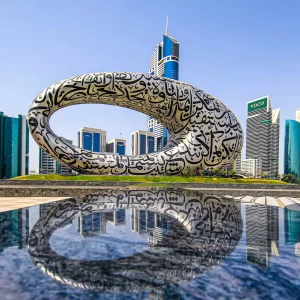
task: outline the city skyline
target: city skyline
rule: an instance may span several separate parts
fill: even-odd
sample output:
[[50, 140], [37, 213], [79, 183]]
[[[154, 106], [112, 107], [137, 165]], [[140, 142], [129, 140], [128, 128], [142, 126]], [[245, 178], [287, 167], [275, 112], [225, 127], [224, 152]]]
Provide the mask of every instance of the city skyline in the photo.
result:
[[[280, 158], [280, 173], [283, 173], [284, 125], [286, 119], [295, 119], [295, 110], [300, 106], [297, 102], [299, 75], [297, 71], [300, 43], [294, 39], [300, 28], [296, 13], [300, 7], [299, 3], [292, 3], [289, 7], [266, 0], [264, 7], [259, 1], [248, 3], [220, 3], [216, 6], [210, 3], [194, 3], [195, 10], [191, 11], [186, 6], [179, 10], [172, 6], [170, 1], [162, 4], [155, 15], [155, 22], [150, 22], [147, 12], [151, 5], [137, 4], [138, 17], [129, 11], [125, 4], [119, 1], [116, 9], [111, 3], [100, 4], [95, 2], [93, 10], [85, 8], [85, 17], [78, 18], [79, 8], [75, 6], [68, 14], [74, 21], [76, 33], [69, 31], [69, 23], [63, 17], [68, 5], [62, 3], [58, 12], [49, 4], [36, 7], [29, 3], [2, 3], [1, 16], [3, 46], [0, 50], [3, 59], [0, 90], [2, 95], [1, 110], [12, 116], [26, 114], [33, 99], [47, 86], [52, 83], [74, 75], [100, 71], [126, 70], [147, 73], [147, 62], [152, 53], [154, 45], [165, 27], [165, 16], [169, 16], [170, 26], [172, 33], [184, 48], [180, 56], [180, 80], [190, 83], [214, 95], [229, 106], [233, 108], [245, 131], [246, 117], [245, 103], [267, 93], [271, 98], [273, 107], [281, 107]], [[136, 112], [116, 107], [106, 106], [85, 105], [61, 110], [52, 116], [51, 125], [54, 131], [67, 138], [76, 141], [76, 129], [85, 126], [107, 129], [109, 139], [119, 136], [120, 128], [129, 146], [131, 132], [137, 129], [146, 129], [145, 116]], [[128, 25], [130, 36], [120, 34], [118, 26], [112, 26], [99, 34], [99, 16], [103, 22], [109, 22], [109, 17], [104, 14], [103, 9], [107, 10], [114, 9], [116, 19], [121, 16]], [[85, 18], [93, 23], [87, 34], [95, 39], [96, 46], [100, 49], [97, 55], [81, 56], [86, 50], [86, 32], [81, 25]], [[30, 136], [30, 170], [38, 170], [38, 147]], [[17, 73], [22, 80], [22, 97], [10, 78]], [[60, 45], [59, 49], [55, 42], [48, 45], [46, 49], [40, 45], [47, 43], [49, 35], [53, 36]], [[209, 12], [200, 18], [196, 17], [198, 9]], [[51, 14], [57, 15], [58, 21], [53, 24]], [[185, 22], [179, 22], [186, 13], [189, 17]], [[210, 17], [211, 13], [216, 17], [213, 23]], [[267, 20], [261, 25], [261, 19]], [[37, 45], [32, 40], [40, 41]], [[119, 36], [112, 40], [111, 36]], [[125, 17], [123, 11], [128, 11]], [[279, 44], [279, 39], [285, 42]], [[118, 114], [118, 118], [111, 117]], [[278, 18], [282, 20], [279, 25]]]

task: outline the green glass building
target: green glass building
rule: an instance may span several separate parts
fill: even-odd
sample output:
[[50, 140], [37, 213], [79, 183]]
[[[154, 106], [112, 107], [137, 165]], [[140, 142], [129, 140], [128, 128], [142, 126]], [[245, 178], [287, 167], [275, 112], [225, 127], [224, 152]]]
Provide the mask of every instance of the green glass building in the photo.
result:
[[0, 112], [0, 179], [12, 178], [17, 176], [26, 175], [28, 174], [29, 164], [29, 131], [26, 119], [26, 116], [20, 115], [16, 118], [9, 117]]
[[294, 120], [286, 120], [285, 127], [285, 134], [284, 157], [284, 173], [287, 174], [294, 174], [294, 176], [300, 178], [300, 122], [298, 122]]

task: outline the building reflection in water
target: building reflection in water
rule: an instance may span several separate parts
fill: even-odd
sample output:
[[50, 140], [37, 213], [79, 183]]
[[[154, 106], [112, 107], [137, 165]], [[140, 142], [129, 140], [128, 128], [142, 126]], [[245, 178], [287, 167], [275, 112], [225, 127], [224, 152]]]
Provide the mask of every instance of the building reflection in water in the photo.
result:
[[126, 223], [126, 213], [125, 209], [117, 209], [119, 210], [104, 211], [91, 213], [82, 217], [78, 218], [78, 226], [77, 231], [83, 236], [100, 235], [106, 233], [106, 223], [110, 224], [114, 226], [125, 225]]
[[295, 254], [296, 256], [300, 256], [300, 211], [290, 210], [285, 208], [284, 211], [284, 222], [285, 240], [285, 244], [288, 245], [294, 245], [295, 243]]
[[256, 264], [263, 267], [267, 268], [269, 267], [270, 259], [271, 255], [279, 256], [279, 211], [278, 207], [269, 206], [251, 205], [246, 205], [246, 256], [247, 262]]
[[29, 212], [27, 208], [17, 210], [9, 211], [0, 213], [0, 252], [9, 247], [16, 246], [20, 249], [25, 248], [27, 243], [29, 232]]
[[145, 210], [141, 210], [133, 207], [130, 211], [131, 218], [131, 231], [137, 234], [147, 234], [147, 242], [149, 247], [157, 245], [161, 241], [162, 241], [164, 236], [168, 235], [168, 223], [165, 217], [160, 214], [153, 212]]

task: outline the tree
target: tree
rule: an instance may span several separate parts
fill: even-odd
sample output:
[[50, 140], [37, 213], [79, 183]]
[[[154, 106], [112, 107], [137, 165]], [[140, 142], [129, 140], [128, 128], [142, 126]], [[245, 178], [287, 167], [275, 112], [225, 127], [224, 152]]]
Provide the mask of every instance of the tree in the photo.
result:
[[284, 181], [288, 183], [293, 183], [295, 181], [295, 177], [294, 174], [284, 174], [283, 178], [283, 182]]
[[235, 170], [231, 170], [230, 173], [230, 175], [231, 177], [235, 175], [236, 173], [236, 171]]
[[213, 171], [214, 175], [218, 174], [219, 173], [219, 169], [218, 168], [214, 168]]
[[224, 169], [221, 171], [222, 177], [224, 177], [226, 176], [226, 171]]
[[181, 172], [184, 177], [189, 177], [194, 176], [194, 170], [189, 168], [187, 169], [185, 169]]

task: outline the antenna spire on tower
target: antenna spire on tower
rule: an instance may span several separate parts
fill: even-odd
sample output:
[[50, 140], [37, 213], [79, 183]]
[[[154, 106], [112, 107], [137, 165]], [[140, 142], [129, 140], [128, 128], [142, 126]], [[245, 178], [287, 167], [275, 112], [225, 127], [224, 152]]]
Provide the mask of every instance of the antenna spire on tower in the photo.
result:
[[168, 36], [168, 15], [166, 18], [166, 30], [165, 35]]

